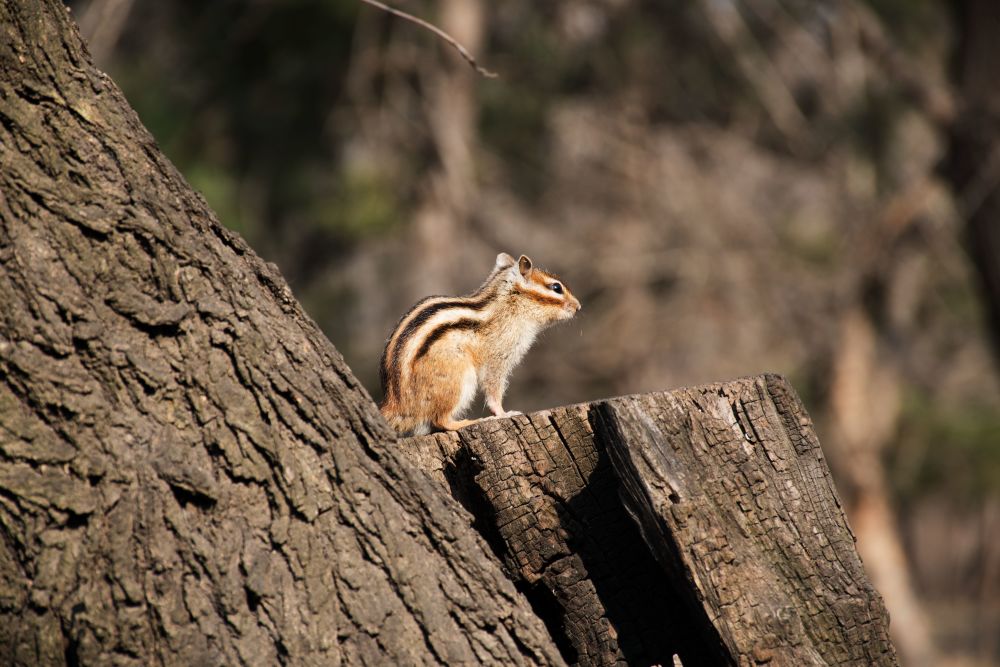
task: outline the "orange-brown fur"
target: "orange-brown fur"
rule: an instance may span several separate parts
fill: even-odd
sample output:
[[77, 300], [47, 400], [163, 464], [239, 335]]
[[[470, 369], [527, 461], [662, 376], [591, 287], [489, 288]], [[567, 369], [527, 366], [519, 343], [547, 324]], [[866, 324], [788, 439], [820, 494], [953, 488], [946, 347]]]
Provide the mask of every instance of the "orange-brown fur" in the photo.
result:
[[[529, 258], [523, 256], [516, 262], [509, 255], [501, 254], [485, 283], [471, 295], [456, 298], [436, 297], [420, 302], [401, 319], [386, 342], [381, 371], [384, 395], [381, 410], [392, 426], [401, 432], [424, 432], [428, 427], [449, 430], [460, 428], [473, 422], [459, 418], [479, 389], [484, 394], [488, 408], [497, 416], [508, 414], [501, 406], [509, 375], [542, 329], [560, 320], [571, 318], [580, 308], [579, 302], [557, 277], [533, 266]], [[552, 291], [553, 283], [561, 285], [562, 294]]]

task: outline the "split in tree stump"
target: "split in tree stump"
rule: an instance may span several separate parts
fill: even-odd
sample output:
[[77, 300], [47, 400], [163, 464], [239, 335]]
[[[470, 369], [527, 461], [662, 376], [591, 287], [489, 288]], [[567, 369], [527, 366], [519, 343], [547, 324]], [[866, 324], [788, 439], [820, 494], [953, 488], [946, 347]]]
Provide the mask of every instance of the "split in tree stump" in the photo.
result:
[[623, 397], [511, 418], [485, 420], [461, 431], [406, 439], [399, 446], [416, 464], [435, 475], [472, 514], [474, 522], [548, 626], [566, 660], [583, 664], [671, 664], [676, 653], [686, 665], [718, 664], [845, 665], [896, 664], [883, 602], [866, 578], [810, 420], [797, 396], [781, 376], [768, 375], [673, 392]]

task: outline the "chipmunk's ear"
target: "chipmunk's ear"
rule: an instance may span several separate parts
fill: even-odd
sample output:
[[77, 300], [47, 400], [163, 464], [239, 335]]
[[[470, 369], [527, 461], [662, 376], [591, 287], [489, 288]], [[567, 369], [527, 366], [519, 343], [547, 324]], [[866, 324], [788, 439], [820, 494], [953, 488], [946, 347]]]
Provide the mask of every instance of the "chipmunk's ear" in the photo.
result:
[[494, 268], [499, 270], [500, 269], [507, 268], [511, 267], [515, 265], [515, 261], [513, 257], [506, 253], [501, 253], [497, 255]]
[[532, 261], [526, 255], [521, 255], [518, 261], [518, 267], [521, 275], [525, 277], [532, 267]]

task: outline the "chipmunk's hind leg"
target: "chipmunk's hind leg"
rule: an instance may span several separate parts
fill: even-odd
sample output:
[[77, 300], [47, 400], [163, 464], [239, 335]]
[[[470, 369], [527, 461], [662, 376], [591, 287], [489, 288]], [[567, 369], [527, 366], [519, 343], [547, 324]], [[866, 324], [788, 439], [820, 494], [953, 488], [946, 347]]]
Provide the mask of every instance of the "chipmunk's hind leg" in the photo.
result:
[[448, 420], [435, 424], [435, 428], [440, 429], [438, 430], [452, 431], [460, 429], [477, 422], [480, 420], [472, 419], [463, 419], [461, 420]]
[[457, 430], [475, 422], [477, 420], [462, 419], [458, 418], [465, 412], [475, 395], [476, 387], [476, 375], [475, 368], [470, 364], [464, 369], [451, 376], [460, 378], [460, 382], [447, 385], [438, 384], [433, 397], [434, 406], [432, 424], [434, 428], [444, 430]]

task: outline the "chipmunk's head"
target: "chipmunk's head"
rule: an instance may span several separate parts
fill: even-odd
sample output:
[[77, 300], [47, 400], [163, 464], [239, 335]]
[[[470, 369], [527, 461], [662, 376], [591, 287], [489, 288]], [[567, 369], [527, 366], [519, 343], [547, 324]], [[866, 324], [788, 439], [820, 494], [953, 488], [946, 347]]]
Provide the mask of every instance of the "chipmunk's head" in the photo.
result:
[[495, 269], [509, 272], [512, 294], [520, 300], [523, 306], [535, 319], [546, 324], [571, 318], [581, 309], [581, 305], [565, 283], [555, 275], [534, 266], [530, 258], [522, 254], [516, 262], [509, 254], [502, 253], [497, 257]]

